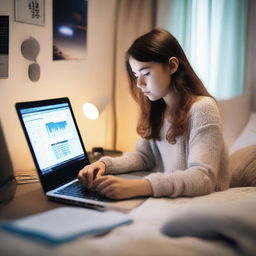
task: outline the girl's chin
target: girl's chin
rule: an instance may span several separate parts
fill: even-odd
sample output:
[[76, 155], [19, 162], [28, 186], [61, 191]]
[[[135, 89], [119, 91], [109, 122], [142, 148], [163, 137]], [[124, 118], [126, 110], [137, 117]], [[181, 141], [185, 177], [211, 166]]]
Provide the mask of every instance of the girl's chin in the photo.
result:
[[157, 98], [149, 95], [145, 97], [149, 97], [147, 98], [151, 101], [156, 101], [160, 99], [161, 98]]

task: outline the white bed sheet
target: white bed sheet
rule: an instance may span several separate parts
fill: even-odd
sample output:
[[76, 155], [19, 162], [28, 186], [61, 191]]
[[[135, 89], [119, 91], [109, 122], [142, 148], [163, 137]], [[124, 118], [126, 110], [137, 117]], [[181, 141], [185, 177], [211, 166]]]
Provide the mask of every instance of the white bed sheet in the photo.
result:
[[218, 206], [219, 203], [227, 203], [256, 196], [256, 187], [244, 187], [242, 188], [232, 188], [221, 192], [217, 192], [204, 196], [189, 198], [179, 198], [175, 199], [163, 198], [150, 198], [141, 205], [130, 212], [134, 220], [133, 224], [120, 227], [107, 234], [96, 237], [82, 237], [72, 242], [56, 247], [52, 247], [2, 231], [0, 233], [0, 255], [7, 256], [17, 255], [21, 256], [48, 255], [48, 256], [55, 255], [64, 256], [69, 255], [76, 256], [85, 255], [128, 256], [132, 255], [136, 256], [177, 255], [208, 255], [206, 256], [217, 255], [234, 256], [238, 255], [236, 251], [220, 241], [213, 241], [191, 237], [173, 238], [168, 237], [161, 234], [160, 229], [163, 224], [171, 216], [173, 212], [185, 206], [193, 206], [205, 204], [209, 204]]

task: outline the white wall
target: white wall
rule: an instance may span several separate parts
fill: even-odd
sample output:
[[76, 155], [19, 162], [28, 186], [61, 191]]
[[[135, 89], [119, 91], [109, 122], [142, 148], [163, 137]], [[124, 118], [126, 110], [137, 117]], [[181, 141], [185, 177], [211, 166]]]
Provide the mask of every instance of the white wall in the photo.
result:
[[[89, 150], [94, 146], [104, 146], [108, 147], [109, 141], [109, 132], [106, 128], [106, 123], [109, 122], [109, 110], [108, 108], [98, 121], [94, 121], [87, 120], [83, 115], [82, 110], [82, 106], [84, 102], [100, 95], [110, 95], [111, 88], [112, 74], [113, 38], [114, 6], [116, 0], [88, 0], [88, 39], [85, 59], [76, 61], [52, 61], [52, 0], [45, 0], [45, 26], [37, 26], [28, 24], [20, 23], [14, 21], [14, 1], [6, 0], [0, 0], [0, 15], [9, 15], [10, 22], [9, 43], [9, 75], [8, 79], [0, 79], [0, 118], [15, 171], [33, 169], [34, 165], [19, 122], [14, 106], [15, 102], [60, 97], [66, 96], [70, 98], [86, 148]], [[31, 82], [27, 75], [27, 70], [30, 62], [23, 57], [20, 51], [21, 42], [31, 36], [39, 41], [41, 48], [40, 53], [37, 60], [41, 68], [41, 76], [39, 82]]]

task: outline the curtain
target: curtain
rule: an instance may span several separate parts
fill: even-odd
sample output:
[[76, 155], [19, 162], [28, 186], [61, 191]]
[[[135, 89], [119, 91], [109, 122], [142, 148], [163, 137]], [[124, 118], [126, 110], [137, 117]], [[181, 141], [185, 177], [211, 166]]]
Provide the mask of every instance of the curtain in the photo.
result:
[[247, 47], [246, 62], [245, 83], [247, 88], [248, 88], [251, 95], [251, 105], [252, 111], [256, 112], [256, 42], [256, 1], [254, 0], [249, 0], [248, 21], [248, 32]]
[[[126, 51], [134, 40], [139, 36], [151, 30], [154, 24], [154, 0], [116, 0], [116, 16], [114, 22], [114, 34], [113, 79], [113, 99], [112, 103], [113, 115], [109, 120], [110, 127], [112, 123], [113, 137], [112, 148], [127, 151], [133, 150], [135, 142], [138, 136], [136, 132], [136, 127], [138, 119], [138, 111], [137, 106], [130, 94], [124, 59]], [[115, 122], [112, 122], [113, 118]]]
[[244, 89], [245, 55], [246, 49], [247, 26], [248, 4], [248, 0], [158, 0], [157, 5], [157, 12], [156, 25], [169, 31], [178, 39], [193, 67], [211, 94], [220, 100], [232, 98], [242, 93]]

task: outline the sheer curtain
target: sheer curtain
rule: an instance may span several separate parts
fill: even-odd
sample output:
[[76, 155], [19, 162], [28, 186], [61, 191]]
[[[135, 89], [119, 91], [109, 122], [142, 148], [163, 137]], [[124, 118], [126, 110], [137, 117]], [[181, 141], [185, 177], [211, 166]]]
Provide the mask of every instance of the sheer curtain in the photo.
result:
[[158, 0], [157, 5], [157, 14], [156, 25], [169, 31], [178, 39], [186, 53], [193, 67], [211, 94], [220, 100], [232, 98], [242, 93], [244, 89], [244, 80], [245, 60], [246, 46], [247, 28], [248, 0]]
[[127, 151], [133, 150], [137, 135], [136, 130], [138, 109], [136, 104], [130, 94], [127, 76], [126, 73], [124, 61], [125, 53], [132, 42], [139, 36], [151, 30], [154, 24], [154, 11], [155, 9], [154, 0], [116, 0], [116, 15], [114, 23], [114, 40], [113, 73], [113, 99], [112, 104], [113, 114], [109, 119], [109, 125], [114, 132], [113, 137], [114, 135], [112, 148]]

